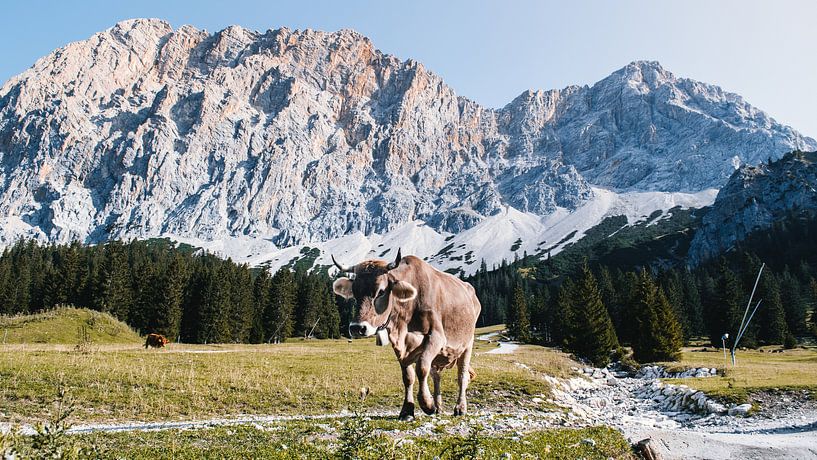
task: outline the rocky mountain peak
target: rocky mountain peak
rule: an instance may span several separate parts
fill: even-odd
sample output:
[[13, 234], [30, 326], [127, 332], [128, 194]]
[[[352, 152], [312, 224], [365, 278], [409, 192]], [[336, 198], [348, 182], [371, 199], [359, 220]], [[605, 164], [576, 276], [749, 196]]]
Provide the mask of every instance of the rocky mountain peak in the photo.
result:
[[[234, 26], [212, 34], [186, 25], [175, 30], [162, 20], [135, 19], [55, 51], [0, 88], [0, 204], [3, 242], [22, 236], [58, 241], [177, 235], [206, 241], [236, 237], [265, 239], [281, 246], [323, 241], [355, 233], [385, 233], [417, 220], [438, 232], [459, 233], [512, 208], [533, 217], [573, 211], [594, 198], [591, 183], [619, 191], [697, 191], [723, 185], [737, 163], [752, 163], [815, 143], [718, 88], [674, 77], [654, 62], [635, 62], [593, 86], [572, 86], [559, 90], [525, 92], [499, 111], [458, 96], [442, 79], [415, 60], [402, 60], [379, 51], [369, 39], [350, 29], [333, 32], [280, 28], [262, 33]], [[650, 94], [633, 90], [630, 81], [649, 88]]]

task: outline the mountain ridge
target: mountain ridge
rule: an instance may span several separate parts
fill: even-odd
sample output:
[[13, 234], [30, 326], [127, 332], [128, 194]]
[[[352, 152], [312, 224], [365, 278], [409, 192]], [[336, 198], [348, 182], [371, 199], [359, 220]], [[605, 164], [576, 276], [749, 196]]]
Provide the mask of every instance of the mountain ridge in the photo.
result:
[[0, 242], [27, 236], [55, 242], [78, 240], [91, 243], [110, 239], [170, 235], [202, 241], [255, 240], [267, 249], [327, 241], [359, 232], [365, 235], [388, 234], [411, 222], [422, 222], [438, 235], [459, 234], [511, 209], [540, 218], [574, 211], [599, 198], [594, 186], [625, 194], [638, 192], [695, 193], [721, 186], [737, 165], [817, 144], [720, 88], [676, 77], [655, 62], [635, 61], [593, 85], [546, 91], [526, 91], [500, 109], [486, 108], [456, 92], [416, 60], [402, 60], [377, 50], [369, 39], [349, 29], [333, 33], [282, 28], [261, 33], [233, 26], [211, 34], [186, 25], [174, 30], [166, 21], [137, 19], [122, 22], [83, 41], [71, 43], [38, 60], [30, 69], [0, 87]]

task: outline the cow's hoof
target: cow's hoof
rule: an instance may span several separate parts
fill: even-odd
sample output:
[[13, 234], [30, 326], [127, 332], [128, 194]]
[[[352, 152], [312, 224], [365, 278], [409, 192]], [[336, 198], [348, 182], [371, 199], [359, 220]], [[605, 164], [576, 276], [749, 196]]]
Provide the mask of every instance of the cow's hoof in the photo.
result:
[[423, 411], [426, 415], [433, 415], [437, 413], [436, 408], [434, 405], [427, 406], [427, 405], [421, 403], [420, 406]]
[[456, 416], [461, 416], [466, 415], [467, 411], [465, 407], [463, 406], [459, 406], [459, 405], [455, 407], [453, 415]]
[[423, 411], [426, 415], [433, 415], [436, 411], [436, 406], [433, 399], [429, 396], [424, 398], [422, 394], [419, 394], [418, 397], [420, 406]]
[[401, 408], [399, 419], [401, 421], [413, 421], [414, 417], [415, 407], [413, 403], [405, 402]]

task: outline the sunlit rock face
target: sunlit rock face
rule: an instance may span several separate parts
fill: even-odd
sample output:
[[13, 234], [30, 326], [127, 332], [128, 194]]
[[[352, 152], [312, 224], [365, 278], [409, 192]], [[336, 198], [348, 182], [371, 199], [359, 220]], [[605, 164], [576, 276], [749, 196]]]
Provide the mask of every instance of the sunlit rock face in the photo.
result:
[[270, 239], [279, 246], [325, 240], [355, 232], [382, 233], [419, 218], [440, 231], [458, 233], [509, 207], [543, 216], [559, 208], [573, 210], [592, 198], [591, 183], [618, 190], [694, 191], [722, 185], [737, 165], [775, 158], [792, 149], [815, 147], [815, 143], [719, 88], [675, 77], [655, 63], [635, 62], [593, 86], [545, 92], [526, 92], [502, 109], [489, 109], [460, 96], [420, 63], [383, 54], [368, 39], [349, 29], [332, 33], [278, 29], [261, 33], [234, 26], [213, 34], [187, 26], [174, 30], [164, 21], [136, 19], [123, 22], [84, 41], [72, 43], [40, 59], [31, 69], [5, 83], [0, 92], [0, 238], [5, 242], [24, 235], [60, 242], [177, 234], [204, 240], [241, 236]]

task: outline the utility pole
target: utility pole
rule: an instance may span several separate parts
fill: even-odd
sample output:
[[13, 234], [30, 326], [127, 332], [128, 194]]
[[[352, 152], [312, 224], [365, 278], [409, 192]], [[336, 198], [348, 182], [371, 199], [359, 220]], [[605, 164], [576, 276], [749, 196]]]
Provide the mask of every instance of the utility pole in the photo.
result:
[[760, 268], [749, 299], [747, 303], [746, 311], [745, 312], [735, 339], [731, 349], [732, 365], [736, 367], [736, 349], [740, 340], [746, 331], [751, 320], [762, 302], [762, 298], [758, 302], [747, 321], [747, 318], [756, 289], [761, 275], [765, 266], [764, 262]]

